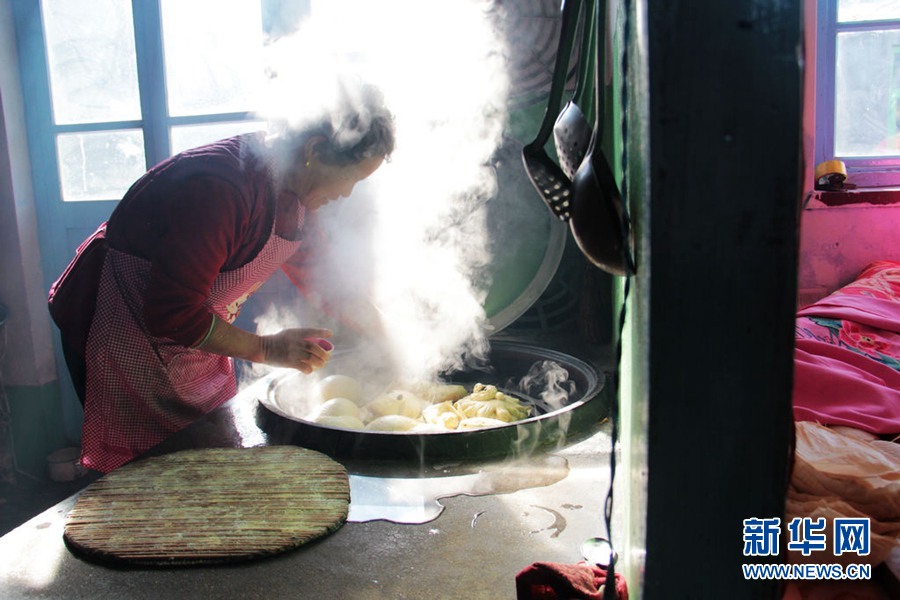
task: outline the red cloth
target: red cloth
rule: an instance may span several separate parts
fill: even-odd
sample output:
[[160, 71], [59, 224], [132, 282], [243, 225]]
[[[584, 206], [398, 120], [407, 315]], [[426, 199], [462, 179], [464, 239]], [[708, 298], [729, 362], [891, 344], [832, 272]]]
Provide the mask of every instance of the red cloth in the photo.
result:
[[[517, 600], [602, 600], [603, 590], [607, 575], [606, 570], [600, 566], [583, 562], [575, 564], [566, 564], [546, 562], [536, 562], [519, 572], [516, 577]], [[615, 583], [618, 600], [628, 600], [627, 583], [619, 573], [615, 573]]]
[[856, 280], [825, 298], [799, 311], [796, 332], [793, 404], [795, 420], [813, 421], [827, 425], [846, 425], [878, 434], [894, 434], [900, 432], [900, 263], [880, 260], [866, 268]]
[[[144, 318], [149, 332], [189, 347], [199, 341], [208, 330], [213, 316], [204, 304], [217, 274], [245, 266], [259, 253], [275, 224], [277, 234], [287, 239], [296, 239], [296, 197], [286, 193], [276, 193], [264, 149], [263, 132], [238, 136], [183, 152], [153, 167], [127, 191], [100, 234], [93, 235], [77, 254], [50, 291], [51, 314], [68, 343], [81, 352], [85, 347], [102, 266], [108, 246], [151, 263]], [[306, 245], [284, 266], [296, 284], [300, 282], [307, 257]]]

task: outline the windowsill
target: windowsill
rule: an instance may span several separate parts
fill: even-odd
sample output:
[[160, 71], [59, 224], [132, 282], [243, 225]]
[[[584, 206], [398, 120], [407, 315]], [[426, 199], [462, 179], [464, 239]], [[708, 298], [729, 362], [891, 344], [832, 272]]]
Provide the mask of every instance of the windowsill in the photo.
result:
[[852, 205], [873, 206], [900, 205], [900, 187], [879, 187], [877, 188], [862, 188], [833, 191], [817, 190], [811, 193], [805, 207], [810, 209]]

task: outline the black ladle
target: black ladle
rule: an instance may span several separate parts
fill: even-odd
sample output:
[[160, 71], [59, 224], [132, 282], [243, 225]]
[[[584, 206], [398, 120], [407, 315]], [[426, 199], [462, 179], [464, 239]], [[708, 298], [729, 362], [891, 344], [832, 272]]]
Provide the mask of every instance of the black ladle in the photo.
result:
[[563, 6], [560, 34], [548, 104], [542, 125], [535, 139], [521, 150], [525, 168], [536, 189], [552, 212], [564, 222], [569, 218], [572, 192], [572, 182], [546, 152], [545, 145], [551, 135], [554, 123], [559, 112], [565, 85], [568, 78], [568, 67], [575, 36], [581, 4], [581, 0], [566, 0]]
[[569, 224], [575, 241], [584, 254], [594, 265], [611, 274], [623, 276], [634, 273], [635, 268], [630, 249], [630, 230], [627, 212], [609, 163], [601, 148], [604, 116], [603, 105], [604, 88], [603, 81], [603, 52], [605, 25], [605, 8], [601, 11], [597, 2], [596, 66], [594, 70], [596, 111], [594, 129], [586, 156], [575, 174], [572, 187]]

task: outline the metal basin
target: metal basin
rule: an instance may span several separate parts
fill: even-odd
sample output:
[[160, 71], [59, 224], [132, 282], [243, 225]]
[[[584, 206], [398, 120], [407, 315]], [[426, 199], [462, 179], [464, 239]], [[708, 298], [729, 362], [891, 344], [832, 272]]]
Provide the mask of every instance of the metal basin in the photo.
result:
[[[429, 433], [372, 432], [325, 426], [301, 419], [287, 416], [277, 410], [279, 396], [292, 388], [300, 374], [292, 374], [273, 380], [266, 398], [261, 399], [257, 413], [257, 425], [273, 439], [320, 451], [335, 458], [405, 460], [428, 462], [519, 456], [561, 445], [591, 430], [607, 413], [608, 406], [605, 381], [605, 376], [585, 361], [556, 351], [514, 342], [492, 342], [488, 368], [456, 372], [442, 379], [470, 387], [476, 382], [492, 384], [521, 399], [535, 404], [532, 417], [503, 426], [476, 430]], [[572, 392], [553, 406], [542, 400], [533, 388], [523, 389], [517, 385], [535, 363], [543, 361], [552, 361], [567, 371], [567, 386], [572, 386]]]

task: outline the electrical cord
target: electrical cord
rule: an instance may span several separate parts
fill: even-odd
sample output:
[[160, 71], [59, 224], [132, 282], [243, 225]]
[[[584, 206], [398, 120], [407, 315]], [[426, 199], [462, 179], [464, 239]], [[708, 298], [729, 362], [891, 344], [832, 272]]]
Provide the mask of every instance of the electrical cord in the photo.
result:
[[614, 380], [614, 396], [610, 405], [611, 436], [609, 485], [604, 504], [604, 517], [610, 550], [610, 559], [607, 567], [606, 584], [604, 588], [603, 600], [615, 600], [617, 596], [615, 589], [615, 565], [617, 558], [613, 542], [612, 525], [614, 489], [616, 469], [616, 448], [618, 443], [620, 391], [619, 373], [621, 368], [622, 340], [626, 317], [626, 310], [631, 284], [631, 276], [625, 278], [622, 304], [619, 317], [619, 328], [616, 346], [616, 360], [617, 370]]
[[[602, 600], [616, 600], [618, 596], [616, 588], [615, 571], [617, 556], [613, 542], [612, 527], [614, 489], [616, 468], [616, 449], [619, 437], [620, 381], [622, 358], [622, 343], [627, 313], [627, 307], [631, 285], [631, 276], [625, 276], [623, 296], [619, 317], [615, 356], [614, 396], [610, 408], [611, 433], [610, 470], [609, 486], [604, 505], [604, 517], [610, 548], [610, 556]], [[624, 116], [621, 120], [622, 144], [621, 157], [623, 173], [621, 191], [625, 213], [623, 220], [626, 259], [629, 273], [636, 273], [632, 245], [630, 224], [628, 216], [628, 162], [627, 158], [628, 136], [627, 122], [628, 88], [626, 84], [628, 73], [629, 42], [631, 38], [630, 21], [631, 0], [624, 0], [623, 5], [624, 12], [623, 23], [621, 75], [622, 82], [621, 91], [622, 112]]]

